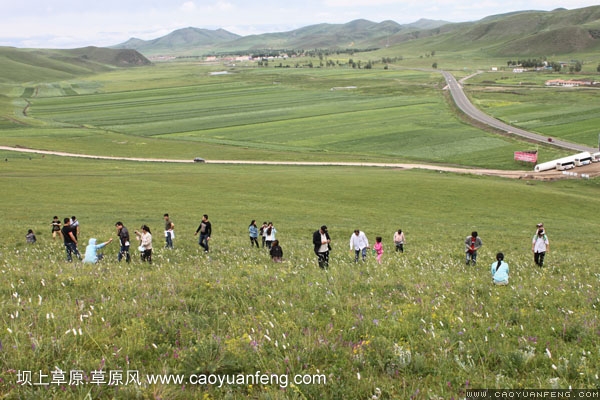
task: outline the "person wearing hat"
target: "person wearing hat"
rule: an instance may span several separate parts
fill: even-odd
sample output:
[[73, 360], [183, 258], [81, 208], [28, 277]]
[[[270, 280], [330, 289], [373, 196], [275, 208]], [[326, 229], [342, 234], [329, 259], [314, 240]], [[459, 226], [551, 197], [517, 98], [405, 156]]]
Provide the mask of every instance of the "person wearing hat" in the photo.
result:
[[85, 263], [89, 263], [94, 264], [98, 262], [103, 259], [103, 254], [98, 254], [98, 250], [102, 249], [114, 240], [110, 237], [108, 241], [98, 244], [96, 238], [90, 238], [87, 246], [86, 247], [85, 255], [83, 261]]
[[318, 258], [319, 267], [323, 269], [328, 267], [329, 255], [331, 248], [330, 244], [331, 240], [327, 230], [327, 226], [323, 225], [319, 230], [315, 231], [313, 235], [313, 239], [314, 251]]
[[540, 267], [543, 267], [544, 260], [546, 252], [549, 252], [549, 242], [547, 236], [543, 227], [540, 227], [536, 233], [533, 237], [532, 242], [532, 251], [534, 254], [534, 263]]

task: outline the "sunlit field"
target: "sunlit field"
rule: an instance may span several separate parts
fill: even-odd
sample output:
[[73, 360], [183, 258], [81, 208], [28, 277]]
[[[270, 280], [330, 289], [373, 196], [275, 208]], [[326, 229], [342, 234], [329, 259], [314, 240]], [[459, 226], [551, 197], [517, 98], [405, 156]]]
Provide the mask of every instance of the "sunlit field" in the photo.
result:
[[[96, 154], [190, 159], [198, 156], [209, 159], [241, 159], [410, 162], [430, 162], [495, 168], [522, 169], [513, 160], [513, 152], [537, 147], [517, 139], [492, 134], [470, 126], [457, 117], [445, 92], [442, 75], [434, 71], [326, 69], [231, 68], [226, 75], [210, 75], [217, 69], [188, 63], [162, 65], [96, 75], [88, 79], [30, 86], [24, 85], [11, 103], [13, 120], [0, 138], [0, 144]], [[540, 160], [550, 160], [567, 154], [554, 148], [540, 146]]]
[[[599, 388], [600, 276], [596, 263], [600, 229], [595, 219], [600, 204], [598, 179], [539, 182], [396, 168], [106, 161], [0, 151], [1, 218], [10, 225], [0, 244], [0, 313], [4, 325], [0, 333], [0, 397], [41, 399], [463, 399], [468, 388]], [[387, 69], [315, 68], [264, 68], [175, 62], [60, 80], [52, 74], [27, 83], [2, 82], [0, 86], [0, 144], [97, 155], [188, 160], [198, 157], [216, 160], [416, 162], [500, 169], [533, 168], [513, 162], [513, 151], [537, 149], [543, 162], [569, 153], [473, 127], [454, 108], [440, 73], [428, 67], [438, 60], [414, 53]], [[469, 80], [468, 93], [478, 107], [504, 121], [550, 136], [595, 145], [596, 91], [545, 91], [537, 74], [528, 87], [484, 73]], [[79, 251], [83, 252], [90, 238], [115, 241], [102, 250], [106, 257], [99, 264], [68, 263], [61, 239], [52, 240], [50, 225], [53, 216], [77, 216], [81, 224]], [[252, 220], [273, 222], [284, 254], [282, 263], [272, 263], [266, 248], [251, 248], [247, 227]], [[364, 230], [372, 247], [377, 236], [383, 237], [384, 254], [380, 265], [370, 251], [365, 262], [356, 263], [348, 242], [354, 229]], [[440, 68], [450, 67], [458, 78], [497, 60], [452, 54], [439, 50]], [[321, 225], [327, 225], [333, 242], [329, 268], [319, 269], [311, 237]], [[544, 222], [551, 244], [543, 269], [533, 263], [531, 240], [538, 222]], [[131, 263], [117, 261], [116, 221], [122, 221], [132, 234]], [[153, 263], [142, 263], [134, 231], [146, 223], [153, 233]], [[501, 251], [510, 267], [509, 285], [500, 288], [491, 283], [490, 265]], [[465, 266], [464, 239], [476, 230], [484, 243], [475, 266]], [[214, 225], [208, 254], [201, 249], [194, 234], [204, 213]], [[165, 249], [163, 213], [169, 213], [175, 225], [175, 249]], [[395, 252], [391, 237], [400, 228], [406, 233], [405, 253]], [[37, 233], [37, 244], [25, 243], [28, 228]]]
[[[598, 388], [598, 273], [594, 263], [600, 230], [594, 220], [599, 201], [597, 181], [530, 182], [430, 172], [372, 168], [181, 165], [95, 161], [2, 153], [3, 218], [15, 226], [0, 244], [2, 311], [0, 392], [11, 398], [317, 399], [463, 398], [467, 388]], [[63, 244], [50, 238], [51, 216], [77, 216], [81, 224], [81, 251], [91, 236], [103, 241], [115, 236], [114, 222], [121, 220], [132, 231], [147, 223], [154, 234], [153, 264], [142, 263], [134, 240], [131, 264], [116, 262], [117, 243], [105, 247], [105, 260], [96, 265], [66, 262]], [[284, 263], [273, 264], [265, 249], [251, 248], [246, 229], [251, 219], [273, 221], [284, 252]], [[355, 264], [347, 243], [355, 227], [365, 231], [372, 245], [376, 236], [382, 236], [385, 252], [380, 266], [370, 254], [365, 263]], [[325, 223], [329, 228], [333, 246], [328, 270], [319, 270], [311, 244], [312, 232]], [[537, 222], [544, 221], [552, 245], [544, 269], [534, 266], [531, 251], [531, 237]], [[503, 251], [510, 266], [510, 285], [493, 287], [489, 269], [497, 251]], [[474, 229], [484, 241], [477, 266], [464, 266], [463, 240]], [[204, 212], [214, 224], [209, 254], [202, 252], [193, 235]], [[175, 250], [163, 249], [163, 213], [169, 212], [176, 226]], [[408, 236], [404, 254], [394, 252], [391, 234], [400, 227]], [[38, 243], [25, 245], [25, 234], [30, 227], [37, 233]], [[262, 374], [270, 380], [248, 384], [248, 377]], [[229, 377], [230, 383], [209, 382], [210, 377]]]
[[483, 74], [474, 78], [467, 87], [470, 96], [477, 107], [499, 119], [516, 126], [552, 137], [561, 138], [576, 143], [580, 143], [594, 147], [598, 146], [598, 129], [600, 105], [600, 89], [588, 87], [571, 88], [545, 87], [545, 81], [553, 79], [594, 79], [593, 75], [578, 76], [562, 74], [548, 74], [536, 73], [514, 74], [507, 72]]

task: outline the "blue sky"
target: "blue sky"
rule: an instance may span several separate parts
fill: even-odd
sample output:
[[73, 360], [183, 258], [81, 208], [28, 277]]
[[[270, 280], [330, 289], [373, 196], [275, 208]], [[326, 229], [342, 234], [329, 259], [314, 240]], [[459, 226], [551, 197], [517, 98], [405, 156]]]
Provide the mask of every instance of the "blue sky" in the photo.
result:
[[490, 15], [523, 10], [552, 10], [561, 7], [571, 9], [597, 5], [597, 0], [534, 0], [524, 1], [502, 0], [436, 0], [432, 1], [414, 0], [305, 0], [295, 1], [277, 0], [50, 0], [32, 0], [26, 1], [0, 0], [0, 46], [8, 46], [38, 48], [71, 48], [91, 45], [106, 46], [121, 43], [132, 37], [148, 40], [163, 36], [177, 29], [188, 27], [211, 29], [222, 28], [239, 35], [288, 31], [301, 27], [321, 23], [344, 23], [360, 18], [376, 22], [392, 20], [401, 24], [410, 23], [422, 18], [455, 22], [474, 21]]

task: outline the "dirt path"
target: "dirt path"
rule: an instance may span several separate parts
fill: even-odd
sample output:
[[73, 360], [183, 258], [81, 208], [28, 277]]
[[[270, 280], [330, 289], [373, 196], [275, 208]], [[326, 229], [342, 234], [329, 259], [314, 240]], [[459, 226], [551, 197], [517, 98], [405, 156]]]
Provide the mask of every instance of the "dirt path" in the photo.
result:
[[[465, 174], [493, 176], [515, 179], [526, 179], [551, 180], [580, 177], [584, 174], [590, 177], [600, 176], [600, 163], [595, 163], [569, 171], [569, 176], [559, 171], [549, 171], [539, 172], [519, 170], [519, 171], [488, 169], [451, 167], [429, 164], [387, 163], [361, 162], [320, 162], [266, 161], [232, 160], [206, 160], [206, 164], [255, 165], [279, 165], [302, 166], [347, 166], [410, 169], [418, 169]], [[0, 146], [0, 150], [58, 156], [102, 160], [109, 160], [143, 162], [178, 163], [194, 163], [193, 160], [146, 158], [104, 156], [42, 150], [20, 147]]]

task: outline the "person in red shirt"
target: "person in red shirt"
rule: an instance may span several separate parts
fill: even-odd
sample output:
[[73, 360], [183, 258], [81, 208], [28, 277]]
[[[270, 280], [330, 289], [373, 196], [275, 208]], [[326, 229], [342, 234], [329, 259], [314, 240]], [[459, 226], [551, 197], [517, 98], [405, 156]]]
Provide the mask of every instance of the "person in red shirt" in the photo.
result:
[[474, 230], [471, 235], [466, 237], [465, 241], [466, 265], [470, 265], [471, 261], [474, 266], [476, 264], [477, 254], [478, 249], [482, 246], [482, 240], [478, 237], [478, 233]]

